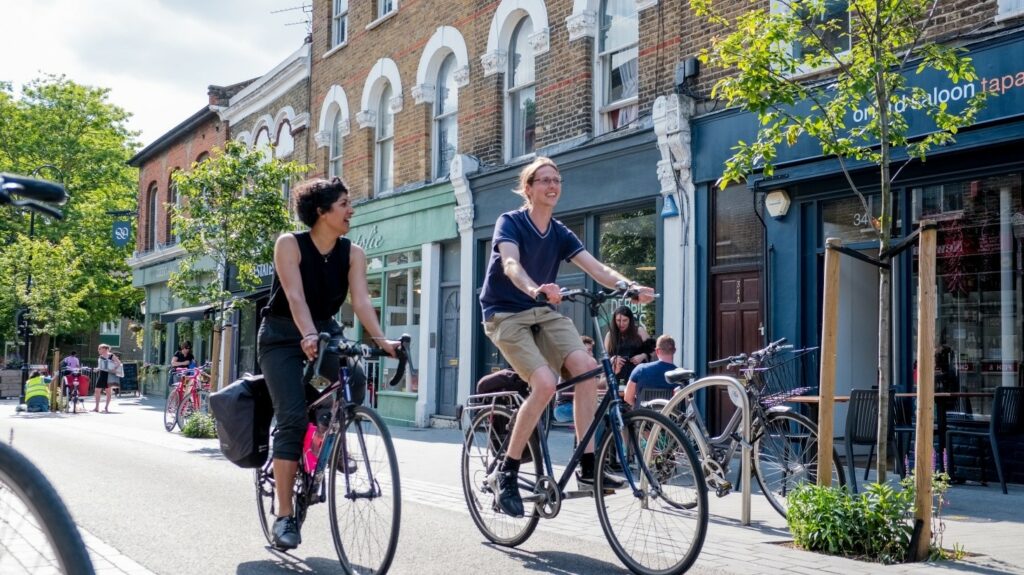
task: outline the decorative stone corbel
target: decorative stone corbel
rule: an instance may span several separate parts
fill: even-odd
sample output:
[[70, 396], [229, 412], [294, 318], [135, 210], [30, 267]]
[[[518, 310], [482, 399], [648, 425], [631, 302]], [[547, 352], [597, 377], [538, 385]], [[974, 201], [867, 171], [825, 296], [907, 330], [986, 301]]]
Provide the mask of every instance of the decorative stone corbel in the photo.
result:
[[455, 209], [455, 215], [460, 232], [467, 232], [472, 231], [473, 221], [475, 214], [472, 193], [467, 175], [479, 169], [479, 162], [474, 157], [463, 154], [456, 154], [451, 162], [449, 175], [457, 205]]
[[376, 127], [376, 113], [370, 110], [362, 110], [356, 114], [356, 121], [361, 129], [374, 128]]
[[483, 68], [485, 77], [504, 72], [507, 64], [507, 52], [500, 50], [496, 50], [485, 54], [480, 57]]
[[595, 38], [597, 31], [597, 15], [595, 11], [591, 10], [585, 10], [581, 12], [571, 15], [566, 19], [566, 23], [570, 42], [586, 37]]
[[457, 86], [461, 88], [467, 86], [470, 80], [470, 67], [466, 65], [455, 70], [453, 76]]
[[528, 41], [533, 49], [535, 55], [540, 55], [548, 52], [550, 47], [549, 28], [545, 28], [527, 37]]
[[393, 114], [400, 112], [403, 108], [404, 102], [404, 98], [402, 94], [398, 94], [389, 100], [389, 111]]
[[692, 99], [673, 94], [658, 97], [653, 105], [652, 116], [661, 156], [657, 170], [663, 197], [677, 191], [676, 177], [683, 192], [688, 195], [692, 194], [694, 189], [692, 178], [692, 158], [690, 121], [694, 112], [694, 105]]
[[321, 148], [328, 147], [330, 144], [331, 136], [330, 131], [326, 130], [322, 130], [324, 131], [319, 131], [314, 134], [314, 138], [317, 148]]
[[433, 103], [435, 99], [435, 86], [428, 84], [413, 85], [410, 91], [415, 104]]

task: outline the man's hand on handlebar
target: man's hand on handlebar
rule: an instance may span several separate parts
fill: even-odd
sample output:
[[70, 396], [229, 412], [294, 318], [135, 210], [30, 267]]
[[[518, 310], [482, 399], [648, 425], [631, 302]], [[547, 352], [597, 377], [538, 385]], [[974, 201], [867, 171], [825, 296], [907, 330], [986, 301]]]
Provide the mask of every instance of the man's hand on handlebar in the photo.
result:
[[637, 285], [632, 287], [630, 291], [634, 291], [637, 293], [631, 299], [642, 304], [653, 302], [656, 297], [656, 294], [653, 288]]
[[[536, 290], [534, 297], [540, 301], [545, 301], [550, 304], [555, 305], [559, 304], [562, 300], [561, 289], [559, 285], [552, 283], [547, 283], [539, 286]], [[544, 295], [546, 299], [539, 298], [540, 294]]]

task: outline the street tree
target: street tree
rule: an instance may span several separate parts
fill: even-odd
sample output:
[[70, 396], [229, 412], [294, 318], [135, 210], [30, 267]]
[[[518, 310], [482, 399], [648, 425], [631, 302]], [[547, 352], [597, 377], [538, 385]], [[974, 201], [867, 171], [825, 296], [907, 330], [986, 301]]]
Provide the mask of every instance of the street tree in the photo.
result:
[[[172, 273], [168, 284], [175, 295], [190, 304], [209, 303], [224, 311], [222, 324], [214, 334], [213, 343], [217, 346], [221, 329], [230, 329], [228, 311], [246, 304], [245, 300], [234, 298], [226, 288], [228, 265], [235, 266], [237, 284], [244, 289], [254, 289], [260, 282], [255, 267], [274, 261], [274, 239], [293, 225], [282, 192], [283, 184], [305, 173], [309, 168], [295, 162], [284, 162], [272, 157], [273, 150], [253, 150], [239, 142], [229, 141], [223, 149], [215, 148], [210, 158], [202, 163], [193, 163], [191, 170], [173, 174], [181, 205], [170, 207], [172, 229], [185, 254], [178, 262], [178, 269]], [[212, 376], [217, 381], [217, 367], [215, 363]]]
[[[78, 305], [81, 311], [36, 326], [40, 331], [33, 348], [44, 352], [49, 348], [48, 336], [95, 330], [101, 323], [136, 314], [144, 294], [130, 284], [130, 271], [125, 262], [131, 248], [116, 248], [109, 239], [113, 219], [106, 211], [135, 209], [137, 172], [126, 164], [137, 147], [136, 134], [127, 128], [128, 113], [108, 100], [109, 90], [79, 84], [62, 76], [47, 75], [29, 82], [17, 94], [10, 83], [0, 83], [0, 171], [36, 176], [61, 182], [66, 186], [71, 199], [61, 208], [65, 215], [64, 220], [55, 220], [36, 214], [33, 239], [49, 244], [34, 243], [33, 261], [47, 261], [48, 252], [66, 254], [80, 272], [74, 275], [73, 293], [85, 292]], [[0, 255], [16, 248], [18, 233], [29, 233], [30, 215], [8, 210], [0, 220]], [[39, 307], [40, 298], [10, 302], [14, 292], [6, 291], [0, 301], [0, 333], [13, 333], [14, 306], [28, 304], [35, 319], [46, 317], [51, 311]], [[45, 288], [43, 278], [34, 274], [33, 289]], [[64, 240], [70, 242], [71, 248], [65, 248]]]
[[[987, 96], [982, 89], [955, 110], [913, 83], [913, 75], [930, 70], [945, 76], [953, 85], [977, 80], [970, 60], [957, 46], [935, 43], [933, 25], [939, 0], [776, 0], [751, 3], [748, 11], [722, 10], [726, 5], [735, 9], [735, 3], [716, 3], [711, 0], [690, 0], [694, 11], [722, 31], [700, 55], [702, 62], [723, 68], [727, 73], [715, 82], [711, 96], [757, 115], [759, 122], [753, 141], [739, 141], [725, 166], [720, 185], [741, 181], [758, 172], [771, 177], [779, 148], [809, 137], [820, 146], [823, 156], [836, 158], [852, 192], [860, 199], [877, 238], [880, 256], [890, 247], [894, 222], [891, 187], [903, 169], [914, 161], [924, 162], [929, 151], [954, 141], [957, 131], [973, 123]], [[891, 360], [890, 340], [891, 286], [890, 270], [884, 267], [879, 269], [878, 380], [880, 414], [888, 412]], [[878, 190], [880, 201], [876, 215], [853, 172], [866, 166], [877, 170], [877, 178], [870, 187]], [[878, 439], [878, 479], [885, 481], [888, 418], [880, 417]], [[927, 128], [910, 130], [909, 115], [927, 120]]]

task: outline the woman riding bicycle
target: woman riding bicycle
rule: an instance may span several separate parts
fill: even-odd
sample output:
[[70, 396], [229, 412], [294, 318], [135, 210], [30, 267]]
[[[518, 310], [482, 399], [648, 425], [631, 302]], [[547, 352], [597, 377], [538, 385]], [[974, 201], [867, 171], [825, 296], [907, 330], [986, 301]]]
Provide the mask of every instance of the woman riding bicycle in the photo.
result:
[[[258, 334], [258, 359], [274, 404], [278, 429], [273, 446], [273, 469], [276, 485], [279, 516], [273, 527], [273, 540], [278, 549], [293, 549], [301, 543], [298, 525], [293, 515], [293, 488], [307, 422], [307, 395], [313, 389], [302, 381], [303, 362], [316, 358], [319, 332], [340, 333], [342, 328], [333, 319], [348, 295], [356, 316], [377, 345], [394, 357], [394, 347], [385, 339], [369, 297], [366, 278], [366, 256], [361, 248], [342, 236], [348, 232], [354, 211], [345, 185], [338, 177], [330, 180], [315, 180], [297, 188], [294, 193], [296, 214], [311, 231], [283, 234], [278, 238], [274, 251], [275, 270], [270, 300], [263, 312], [263, 318]], [[321, 372], [333, 381], [338, 375], [338, 363], [325, 356]]]
[[[576, 235], [552, 215], [562, 192], [562, 181], [557, 165], [549, 158], [539, 157], [521, 171], [516, 193], [524, 198], [523, 208], [499, 215], [493, 235], [493, 248], [480, 296], [485, 332], [515, 371], [530, 384], [531, 393], [519, 410], [506, 455], [493, 480], [497, 484], [498, 504], [503, 512], [514, 517], [524, 516], [524, 507], [518, 487], [518, 471], [524, 447], [555, 392], [559, 372], [564, 369], [573, 377], [598, 367], [595, 358], [587, 352], [572, 320], [558, 313], [553, 306], [561, 303], [560, 286], [555, 283], [561, 261], [571, 261], [601, 284], [611, 288], [621, 281], [630, 282], [621, 274], [600, 262], [586, 250]], [[593, 418], [596, 405], [596, 380], [592, 379], [576, 386], [574, 390], [574, 416], [577, 439], [581, 441]], [[581, 460], [580, 484], [591, 485], [594, 477], [594, 447], [591, 439]], [[654, 299], [653, 288], [638, 286], [639, 301], [646, 304]], [[537, 302], [539, 293], [547, 297], [547, 303]]]

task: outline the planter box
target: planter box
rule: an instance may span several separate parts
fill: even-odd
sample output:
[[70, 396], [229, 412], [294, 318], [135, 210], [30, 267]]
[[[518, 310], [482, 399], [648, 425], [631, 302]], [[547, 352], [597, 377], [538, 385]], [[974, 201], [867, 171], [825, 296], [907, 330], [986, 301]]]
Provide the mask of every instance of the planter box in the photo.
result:
[[414, 393], [391, 391], [379, 391], [378, 396], [378, 402], [377, 411], [389, 426], [394, 425], [408, 427], [415, 426], [416, 405], [418, 398], [418, 394]]

